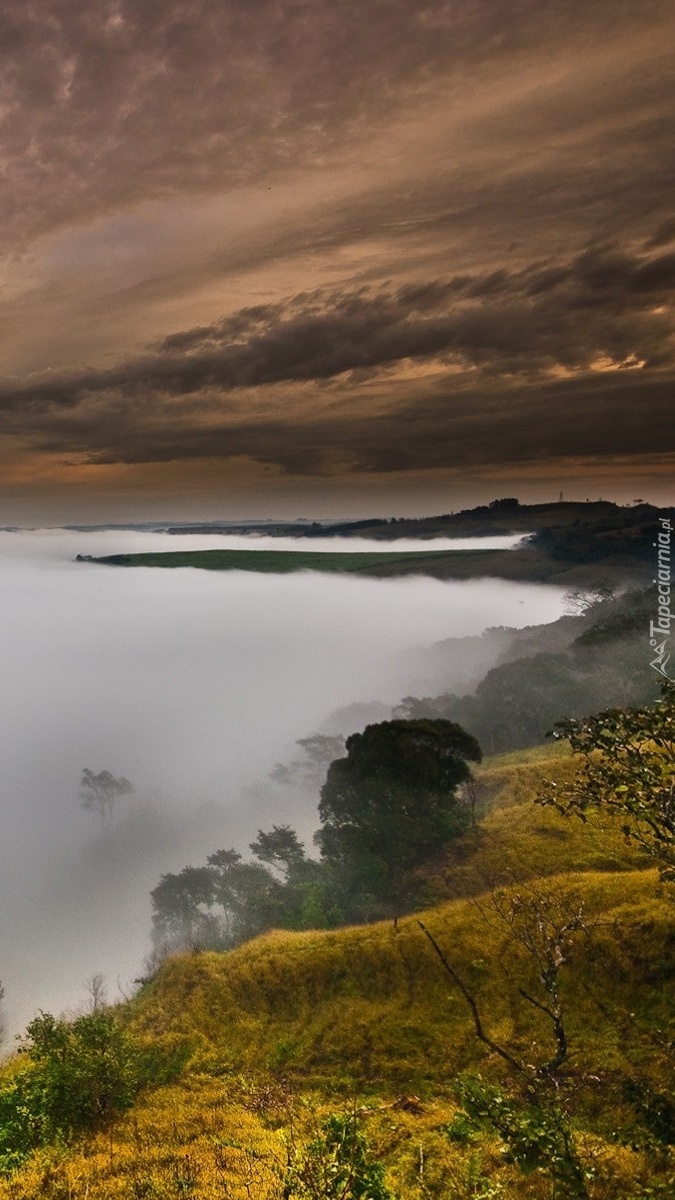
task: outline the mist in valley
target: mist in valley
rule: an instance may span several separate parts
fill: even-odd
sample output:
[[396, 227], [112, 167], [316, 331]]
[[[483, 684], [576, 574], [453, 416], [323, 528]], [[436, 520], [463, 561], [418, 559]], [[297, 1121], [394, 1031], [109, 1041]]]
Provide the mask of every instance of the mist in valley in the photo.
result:
[[[387, 715], [412, 688], [463, 686], [449, 659], [440, 678], [432, 644], [450, 638], [479, 635], [487, 627], [532, 625], [556, 620], [565, 606], [562, 589], [490, 580], [446, 582], [420, 577], [381, 580], [303, 572], [280, 576], [256, 573], [114, 568], [75, 561], [75, 555], [220, 547], [264, 548], [272, 539], [196, 537], [120, 531], [0, 531], [2, 622], [0, 629], [2, 774], [0, 820], [0, 974], [6, 989], [6, 1020], [15, 1032], [38, 1010], [71, 1010], [86, 999], [85, 982], [98, 972], [106, 976], [110, 998], [131, 988], [150, 946], [150, 891], [162, 874], [202, 860], [220, 846], [245, 850], [259, 828], [288, 822], [308, 841], [317, 825], [317, 785], [311, 778], [280, 786], [273, 778], [276, 766], [298, 759], [297, 741], [317, 733], [349, 733]], [[77, 792], [84, 767], [129, 778], [135, 791], [119, 800], [108, 826], [83, 808]], [[361, 543], [360, 549], [395, 550], [391, 543]], [[294, 548], [291, 540], [273, 540], [274, 549]], [[339, 539], [330, 539], [326, 549], [341, 550]], [[432, 548], [459, 544], [437, 540]], [[490, 539], [503, 546], [516, 539]]]

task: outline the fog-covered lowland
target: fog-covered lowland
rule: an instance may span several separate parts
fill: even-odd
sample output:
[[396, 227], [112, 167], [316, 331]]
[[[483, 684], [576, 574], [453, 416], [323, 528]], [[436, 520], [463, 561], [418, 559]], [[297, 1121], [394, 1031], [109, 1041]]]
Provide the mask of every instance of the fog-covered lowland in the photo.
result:
[[[380, 580], [303, 573], [278, 577], [240, 572], [120, 570], [74, 561], [76, 555], [231, 544], [264, 546], [266, 540], [206, 539], [124, 531], [43, 531], [0, 532], [2, 758], [0, 960], [9, 1025], [20, 1028], [39, 1006], [55, 1011], [81, 1002], [87, 978], [104, 971], [112, 994], [141, 971], [149, 937], [150, 891], [161, 873], [201, 859], [216, 846], [247, 844], [259, 826], [287, 820], [308, 838], [317, 824], [313, 789], [280, 787], [269, 778], [278, 762], [293, 762], [297, 740], [318, 732], [350, 732], [386, 715], [407, 693], [436, 683], [427, 648], [442, 639], [477, 634], [494, 625], [525, 626], [556, 619], [564, 606], [561, 589], [488, 580], [447, 583], [420, 577]], [[136, 790], [120, 799], [108, 829], [82, 806], [77, 794], [84, 767], [128, 778]]]

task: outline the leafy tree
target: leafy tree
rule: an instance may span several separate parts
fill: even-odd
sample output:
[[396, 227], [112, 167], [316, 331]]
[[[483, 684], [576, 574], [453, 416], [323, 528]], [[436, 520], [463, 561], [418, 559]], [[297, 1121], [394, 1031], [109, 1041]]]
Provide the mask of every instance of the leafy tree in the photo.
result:
[[101, 820], [102, 830], [106, 829], [111, 823], [116, 805], [119, 799], [134, 792], [132, 784], [124, 777], [115, 778], [109, 771], [104, 770], [97, 774], [88, 768], [84, 768], [80, 784], [80, 798], [82, 807], [89, 811], [97, 813]]
[[288, 825], [277, 826], [275, 825], [269, 833], [259, 829], [257, 839], [249, 845], [255, 857], [260, 861], [278, 870], [286, 880], [292, 875], [306, 859], [304, 848], [297, 835]]
[[553, 806], [566, 815], [573, 814], [585, 821], [588, 809], [599, 809], [619, 818], [625, 836], [634, 841], [656, 861], [667, 876], [675, 877], [675, 682], [664, 681], [660, 702], [635, 708], [610, 709], [580, 720], [570, 719], [556, 723], [554, 737], [568, 740], [574, 754], [580, 757], [580, 770], [571, 783], [561, 785], [547, 779], [538, 798], [540, 803]]
[[209, 857], [208, 862], [214, 871], [215, 899], [220, 908], [227, 941], [232, 946], [281, 924], [282, 900], [283, 885], [261, 862], [245, 862], [235, 850], [217, 852]]
[[153, 908], [153, 940], [156, 945], [171, 950], [217, 945], [219, 938], [219, 928], [211, 911], [216, 894], [216, 882], [213, 871], [206, 867], [187, 866], [178, 873], [166, 873], [151, 893]]
[[459, 726], [445, 720], [394, 720], [368, 726], [363, 733], [351, 735], [346, 744], [347, 756], [331, 763], [321, 795], [319, 810], [323, 826], [316, 837], [323, 857], [339, 869], [348, 887], [355, 891], [400, 902], [408, 873], [444, 847], [467, 823], [469, 814], [456, 798], [456, 789], [470, 778], [469, 761], [479, 762], [482, 754], [476, 739]]
[[37, 1147], [58, 1141], [67, 1142], [83, 1133], [109, 1127], [115, 1117], [129, 1109], [141, 1088], [162, 1085], [174, 1081], [184, 1069], [190, 1050], [188, 1044], [159, 1036], [151, 1046], [139, 1043], [120, 1021], [114, 1010], [99, 1007], [71, 1022], [42, 1012], [29, 1024], [19, 1052], [23, 1059], [4, 1079], [0, 1088], [0, 1172], [6, 1173], [16, 1168]]
[[303, 753], [303, 758], [295, 758], [288, 764], [278, 763], [270, 774], [270, 778], [276, 783], [286, 787], [297, 786], [304, 788], [309, 787], [319, 787], [325, 777], [326, 770], [332, 761], [343, 753], [345, 742], [343, 736], [314, 734], [309, 737], [297, 740], [296, 745], [300, 746]]

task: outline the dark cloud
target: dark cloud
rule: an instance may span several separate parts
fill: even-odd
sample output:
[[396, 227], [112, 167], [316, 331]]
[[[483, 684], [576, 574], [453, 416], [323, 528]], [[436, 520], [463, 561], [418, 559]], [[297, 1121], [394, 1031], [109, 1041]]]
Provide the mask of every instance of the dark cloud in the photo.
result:
[[422, 399], [416, 391], [387, 412], [376, 415], [366, 411], [345, 421], [337, 411], [290, 422], [277, 416], [225, 423], [215, 411], [198, 410], [191, 426], [176, 425], [169, 408], [161, 403], [125, 407], [121, 423], [117, 404], [93, 411], [84, 406], [74, 419], [36, 432], [34, 443], [43, 450], [62, 453], [78, 450], [96, 464], [169, 462], [195, 458], [247, 458], [276, 466], [289, 475], [329, 476], [346, 471], [365, 473], [413, 472], [454, 468], [468, 469], [578, 457], [610, 461], [615, 457], [675, 452], [675, 427], [668, 421], [675, 375], [636, 382], [628, 370], [608, 379], [590, 373], [574, 380], [546, 380], [530, 390], [510, 379], [487, 401], [464, 383], [440, 382]]
[[[365, 286], [351, 291], [318, 289], [278, 303], [246, 307], [218, 321], [167, 335], [144, 356], [107, 370], [46, 379], [0, 390], [0, 410], [5, 431], [26, 436], [42, 450], [83, 453], [93, 462], [155, 462], [200, 457], [248, 457], [297, 474], [328, 474], [342, 467], [360, 471], [402, 471], [579, 454], [603, 457], [671, 449], [667, 431], [675, 372], [672, 322], [667, 305], [675, 281], [674, 256], [628, 252], [603, 242], [558, 265], [537, 261], [527, 267], [377, 289]], [[373, 416], [373, 388], [387, 391]], [[414, 377], [414, 368], [435, 368], [429, 380]]]
[[544, 262], [510, 274], [506, 269], [475, 276], [466, 275], [390, 288], [305, 292], [283, 303], [247, 307], [212, 324], [171, 333], [146, 355], [109, 369], [55, 376], [0, 390], [0, 410], [75, 405], [82, 396], [100, 392], [151, 393], [185, 397], [204, 391], [229, 391], [295, 381], [323, 381], [349, 372], [386, 367], [408, 359], [422, 362], [450, 357], [466, 368], [478, 368], [491, 376], [522, 371], [524, 380], [558, 367], [576, 371], [590, 369], [600, 357], [608, 357], [615, 366], [671, 361], [672, 319], [661, 308], [675, 286], [675, 255], [632, 255], [606, 244], [587, 249], [569, 263], [554, 267]]

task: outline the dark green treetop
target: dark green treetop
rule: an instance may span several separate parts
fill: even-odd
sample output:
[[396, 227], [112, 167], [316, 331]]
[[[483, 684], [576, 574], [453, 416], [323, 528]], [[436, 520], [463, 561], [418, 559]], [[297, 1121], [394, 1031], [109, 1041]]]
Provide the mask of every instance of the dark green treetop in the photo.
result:
[[456, 798], [457, 788], [471, 777], [469, 763], [482, 760], [478, 741], [457, 724], [442, 719], [390, 720], [368, 726], [363, 733], [351, 735], [346, 744], [347, 756], [331, 763], [321, 795], [319, 810], [323, 826], [316, 837], [323, 857], [365, 885], [373, 895], [396, 897], [405, 874], [442, 849], [467, 823], [469, 815]]

